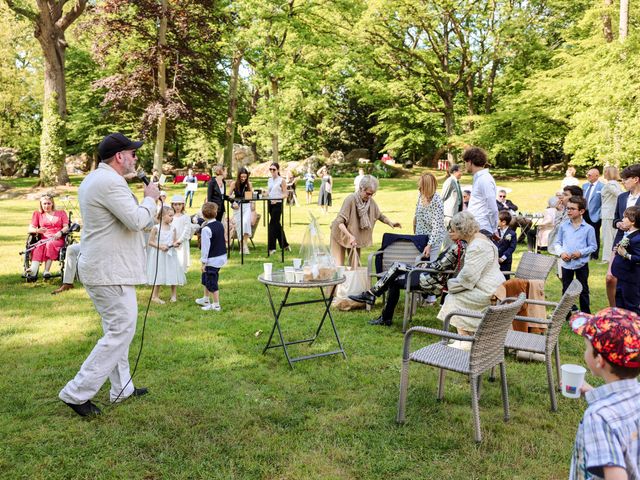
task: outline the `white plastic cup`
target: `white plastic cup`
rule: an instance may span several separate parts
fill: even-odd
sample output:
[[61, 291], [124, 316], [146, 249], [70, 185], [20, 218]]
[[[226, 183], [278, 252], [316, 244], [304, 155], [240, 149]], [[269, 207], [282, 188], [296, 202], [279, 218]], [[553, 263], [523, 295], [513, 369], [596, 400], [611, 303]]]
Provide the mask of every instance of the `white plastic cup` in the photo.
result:
[[295, 282], [298, 283], [302, 283], [304, 280], [304, 271], [300, 270], [297, 270], [294, 272], [295, 276]]
[[290, 282], [291, 283], [295, 282], [295, 269], [292, 267], [285, 267], [284, 269], [286, 282]]
[[581, 396], [580, 387], [582, 386], [586, 372], [585, 368], [579, 365], [569, 364], [561, 365], [561, 375], [562, 395], [568, 398], [578, 398]]
[[345, 266], [338, 266], [336, 270], [337, 272], [337, 278], [339, 279], [345, 276], [345, 272], [346, 270]]
[[264, 278], [267, 280], [271, 280], [272, 276], [272, 272], [273, 264], [271, 263], [265, 263], [263, 264], [264, 268]]
[[293, 266], [295, 270], [300, 269], [302, 264], [302, 260], [299, 258], [294, 258], [293, 261]]

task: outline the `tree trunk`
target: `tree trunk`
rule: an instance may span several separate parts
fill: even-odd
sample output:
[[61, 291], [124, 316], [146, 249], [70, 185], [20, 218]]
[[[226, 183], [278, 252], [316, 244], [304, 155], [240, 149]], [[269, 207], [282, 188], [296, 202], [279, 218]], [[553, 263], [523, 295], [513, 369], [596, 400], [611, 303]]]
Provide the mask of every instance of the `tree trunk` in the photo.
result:
[[629, 17], [629, 0], [620, 0], [619, 30], [619, 41], [624, 42], [628, 35]]
[[43, 27], [38, 38], [44, 52], [44, 91], [42, 129], [40, 143], [40, 183], [45, 186], [49, 186], [67, 183], [69, 179], [66, 173], [65, 163], [66, 129], [65, 123], [66, 117], [66, 96], [64, 64], [65, 60], [65, 46], [64, 39], [59, 37], [52, 42], [50, 38], [57, 38], [55, 28], [49, 32]]
[[279, 162], [279, 124], [277, 104], [278, 100], [278, 80], [272, 77], [271, 82], [271, 98], [274, 103], [275, 107], [273, 114], [273, 131], [271, 136], [272, 138], [272, 162]]
[[604, 37], [607, 43], [613, 42], [613, 37], [611, 17], [611, 13], [613, 2], [613, 0], [604, 0], [604, 7], [605, 11], [602, 16], [603, 26], [603, 31]]
[[161, 4], [162, 10], [158, 33], [158, 89], [162, 104], [161, 106], [162, 110], [157, 121], [157, 129], [156, 142], [154, 152], [154, 159], [153, 168], [162, 174], [162, 167], [164, 159], [164, 148], [166, 132], [166, 115], [164, 110], [166, 105], [167, 95], [166, 68], [166, 64], [164, 48], [167, 44], [166, 40], [167, 24], [167, 0], [162, 0]]
[[[449, 142], [455, 131], [454, 105], [452, 95], [450, 95], [443, 99], [445, 104], [444, 115], [445, 129], [447, 137], [447, 142]], [[456, 160], [451, 148], [447, 148], [447, 159], [450, 165], [456, 164]]]
[[40, 0], [36, 2], [36, 10], [12, 0], [4, 0], [8, 7], [16, 14], [28, 20], [34, 28], [34, 35], [40, 44], [43, 51], [44, 63], [44, 91], [42, 125], [40, 148], [40, 183], [47, 186], [69, 182], [64, 162], [65, 158], [66, 136], [65, 121], [66, 115], [65, 60], [65, 50], [67, 46], [64, 36], [65, 31], [84, 11], [87, 0], [77, 0], [71, 8], [64, 8], [68, 0]]
[[485, 101], [485, 114], [491, 113], [492, 104], [495, 81], [497, 73], [499, 66], [499, 60], [494, 58], [492, 65], [491, 70], [488, 81], [487, 90]]
[[[467, 99], [467, 113], [469, 117], [475, 116], [474, 95], [474, 76], [470, 74], [465, 83], [465, 91]], [[471, 132], [474, 128], [474, 121], [470, 119], [465, 122], [465, 132]]]
[[233, 151], [235, 132], [235, 124], [237, 108], [237, 92], [239, 69], [243, 54], [239, 50], [233, 57], [229, 91], [228, 111], [225, 129], [225, 140], [224, 165], [230, 174], [232, 170]]

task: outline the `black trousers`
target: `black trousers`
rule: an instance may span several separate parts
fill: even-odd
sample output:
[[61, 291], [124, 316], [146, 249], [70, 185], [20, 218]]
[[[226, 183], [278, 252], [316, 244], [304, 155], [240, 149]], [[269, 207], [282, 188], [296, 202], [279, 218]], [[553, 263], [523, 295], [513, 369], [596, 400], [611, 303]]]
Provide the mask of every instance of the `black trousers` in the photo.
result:
[[594, 228], [597, 247], [597, 249], [591, 256], [592, 259], [597, 259], [599, 254], [600, 246], [600, 235], [601, 225], [602, 221], [593, 222], [590, 217], [588, 211], [585, 211], [584, 219], [586, 223], [590, 225]]
[[[406, 285], [406, 274], [413, 268], [401, 263], [395, 263], [389, 270], [370, 290], [377, 298], [386, 292], [386, 301], [382, 310], [382, 318], [387, 321], [392, 321], [395, 309], [399, 300], [400, 294], [400, 290], [404, 289]], [[411, 289], [417, 288], [420, 284], [419, 275], [414, 275], [412, 279]]]
[[268, 250], [276, 250], [276, 240], [281, 248], [286, 248], [288, 244], [281, 224], [283, 208], [283, 202], [273, 204], [269, 203], [268, 206], [269, 221], [268, 230]]
[[618, 280], [615, 299], [617, 307], [626, 309], [634, 312], [640, 315], [640, 284], [623, 281]]
[[579, 281], [583, 288], [579, 298], [580, 310], [585, 313], [590, 313], [590, 301], [588, 281], [589, 271], [588, 263], [583, 266], [575, 270], [565, 269], [567, 268], [562, 267], [562, 293], [564, 294], [570, 283], [573, 281], [574, 277]]

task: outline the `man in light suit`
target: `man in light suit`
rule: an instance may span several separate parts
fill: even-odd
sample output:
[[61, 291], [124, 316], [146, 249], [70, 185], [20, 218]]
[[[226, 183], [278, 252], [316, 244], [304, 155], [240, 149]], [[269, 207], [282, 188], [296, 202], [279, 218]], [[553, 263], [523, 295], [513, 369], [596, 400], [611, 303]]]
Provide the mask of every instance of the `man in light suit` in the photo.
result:
[[601, 208], [601, 191], [603, 187], [603, 183], [599, 181], [600, 172], [597, 168], [593, 168], [587, 171], [587, 175], [588, 182], [583, 185], [584, 197], [587, 203], [587, 208], [584, 217], [585, 221], [594, 228], [596, 237], [597, 250], [591, 255], [591, 259], [597, 259], [600, 247]]
[[137, 305], [135, 285], [146, 283], [146, 256], [142, 230], [153, 222], [159, 191], [157, 185], [152, 183], [144, 187], [144, 200], [140, 205], [129, 188], [124, 177], [135, 172], [136, 162], [136, 151], [143, 143], [132, 141], [120, 133], [114, 133], [105, 137], [99, 145], [98, 150], [102, 163], [82, 181], [78, 191], [79, 202], [83, 221], [83, 231], [78, 268], [79, 277], [101, 318], [104, 335], [97, 343], [77, 374], [59, 393], [59, 398], [81, 416], [101, 414], [100, 409], [90, 401], [109, 377], [111, 383], [110, 396], [112, 403], [133, 396], [140, 396], [148, 393], [146, 388], [134, 388], [129, 369], [128, 355], [129, 347], [135, 333], [137, 318]]
[[[449, 175], [443, 184], [441, 196], [444, 208], [444, 218], [445, 226], [448, 226], [452, 217], [463, 209], [463, 197], [459, 181], [463, 173], [461, 170], [459, 165], [455, 164], [449, 168]], [[445, 249], [453, 242], [446, 236], [444, 242], [443, 249]]]

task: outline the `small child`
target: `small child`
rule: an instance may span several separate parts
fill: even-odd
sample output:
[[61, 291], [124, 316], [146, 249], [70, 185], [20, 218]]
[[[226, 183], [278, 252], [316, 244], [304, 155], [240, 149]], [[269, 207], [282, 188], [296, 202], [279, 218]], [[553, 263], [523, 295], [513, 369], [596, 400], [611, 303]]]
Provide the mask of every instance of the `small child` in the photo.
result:
[[582, 291], [580, 295], [580, 310], [585, 313], [590, 313], [590, 302], [588, 281], [589, 273], [589, 268], [588, 264], [591, 254], [597, 250], [597, 246], [594, 228], [583, 220], [583, 216], [586, 209], [586, 200], [580, 196], [571, 196], [567, 203], [566, 208], [567, 219], [560, 224], [554, 246], [554, 251], [561, 257], [562, 288], [563, 295], [574, 277], [582, 284]]
[[[506, 210], [501, 210], [498, 215], [498, 237], [493, 239], [498, 250], [500, 269], [502, 271], [511, 271], [512, 265], [512, 256], [517, 246], [517, 236], [515, 231], [509, 227], [512, 220], [510, 212]], [[504, 275], [507, 280], [510, 278], [510, 275]]]
[[210, 202], [206, 202], [202, 208], [202, 215], [205, 220], [201, 229], [201, 269], [202, 273], [201, 282], [204, 287], [204, 296], [195, 300], [197, 304], [202, 306], [202, 310], [207, 310], [220, 311], [218, 281], [220, 268], [226, 264], [227, 260], [227, 254], [224, 235], [224, 227], [216, 218], [218, 208], [217, 204]]
[[617, 279], [615, 302], [616, 306], [640, 314], [640, 207], [632, 206], [625, 210], [622, 222], [625, 233], [623, 238], [616, 248], [616, 253], [611, 266], [611, 272]]
[[640, 317], [632, 312], [617, 308], [607, 308], [594, 315], [576, 314], [571, 319], [571, 326], [574, 332], [585, 338], [584, 360], [592, 374], [603, 379], [605, 384], [595, 389], [585, 381], [581, 388], [588, 405], [576, 434], [569, 479], [640, 479], [640, 385], [636, 378], [640, 373]]
[[194, 228], [190, 217], [186, 215], [184, 211], [185, 207], [185, 198], [181, 195], [174, 195], [171, 200], [171, 206], [174, 211], [172, 226], [175, 228], [179, 245], [176, 249], [178, 260], [186, 275], [191, 263], [190, 258], [190, 241]]
[[159, 296], [160, 285], [171, 285], [171, 302], [177, 302], [177, 286], [185, 284], [185, 276], [184, 271], [180, 265], [175, 248], [180, 245], [176, 231], [172, 224], [174, 212], [170, 206], [164, 206], [157, 215], [159, 224], [153, 225], [148, 243], [147, 262], [147, 281], [149, 285], [154, 285], [152, 292], [152, 301], [159, 304], [165, 303]]

